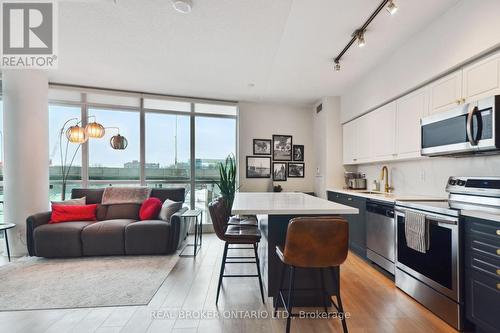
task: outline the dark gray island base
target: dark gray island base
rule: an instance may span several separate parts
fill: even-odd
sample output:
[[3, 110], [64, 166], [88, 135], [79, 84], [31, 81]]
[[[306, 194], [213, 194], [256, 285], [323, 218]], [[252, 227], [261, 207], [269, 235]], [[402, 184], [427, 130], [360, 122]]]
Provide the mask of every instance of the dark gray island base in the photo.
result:
[[[284, 246], [288, 224], [292, 218], [302, 216], [314, 216], [316, 215], [268, 215], [267, 218], [259, 218], [259, 227], [262, 233], [262, 238], [259, 247], [259, 256], [263, 282], [267, 286], [268, 296], [273, 297], [273, 305], [275, 305], [277, 300], [276, 296], [278, 291], [280, 280], [280, 276], [283, 265], [277, 255], [275, 249], [277, 245]], [[321, 269], [313, 269], [297, 268], [295, 282], [294, 306], [301, 307], [323, 307], [325, 303], [325, 299], [321, 293]], [[336, 295], [337, 292], [334, 286], [331, 269], [323, 269], [325, 284], [326, 289], [329, 295]], [[283, 287], [283, 289], [288, 289], [289, 281], [288, 269], [286, 270]], [[339, 269], [335, 268], [335, 273], [339, 278]], [[322, 214], [317, 216], [326, 216], [329, 214]], [[329, 299], [327, 305], [331, 306]], [[318, 290], [306, 290], [315, 288]], [[282, 303], [278, 306], [282, 307]]]

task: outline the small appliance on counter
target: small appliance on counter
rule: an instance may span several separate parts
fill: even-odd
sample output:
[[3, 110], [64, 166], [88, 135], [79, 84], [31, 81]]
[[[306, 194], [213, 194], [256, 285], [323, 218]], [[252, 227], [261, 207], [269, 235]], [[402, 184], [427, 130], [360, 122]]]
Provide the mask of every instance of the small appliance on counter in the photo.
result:
[[345, 172], [345, 175], [344, 173], [346, 187], [347, 189], [358, 190], [363, 190], [367, 189], [367, 181], [364, 174], [356, 172]]

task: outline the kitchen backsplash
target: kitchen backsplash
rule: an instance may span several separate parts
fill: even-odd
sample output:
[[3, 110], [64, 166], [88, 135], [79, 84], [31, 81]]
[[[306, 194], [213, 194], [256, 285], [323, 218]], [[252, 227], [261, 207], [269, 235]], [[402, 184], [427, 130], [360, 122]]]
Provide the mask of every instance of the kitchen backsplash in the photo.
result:
[[[390, 173], [390, 183], [394, 188], [396, 193], [405, 194], [412, 194], [436, 196], [446, 196], [445, 188], [447, 180], [449, 176], [496, 176], [500, 177], [500, 155], [493, 156], [479, 156], [463, 158], [424, 158], [420, 160], [406, 161], [376, 164], [358, 166], [356, 170], [366, 174], [368, 189], [372, 189], [373, 185], [373, 180], [379, 180], [382, 166], [388, 165]], [[380, 187], [383, 189], [383, 182]]]

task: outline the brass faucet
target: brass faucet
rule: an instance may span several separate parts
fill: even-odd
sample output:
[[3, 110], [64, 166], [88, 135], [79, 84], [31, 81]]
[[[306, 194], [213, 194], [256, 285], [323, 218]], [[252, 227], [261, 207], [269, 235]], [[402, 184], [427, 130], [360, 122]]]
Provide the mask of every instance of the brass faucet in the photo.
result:
[[385, 177], [385, 192], [388, 193], [392, 190], [393, 190], [393, 187], [389, 186], [389, 171], [387, 166], [383, 166], [381, 172], [380, 180], [384, 180], [384, 175]]

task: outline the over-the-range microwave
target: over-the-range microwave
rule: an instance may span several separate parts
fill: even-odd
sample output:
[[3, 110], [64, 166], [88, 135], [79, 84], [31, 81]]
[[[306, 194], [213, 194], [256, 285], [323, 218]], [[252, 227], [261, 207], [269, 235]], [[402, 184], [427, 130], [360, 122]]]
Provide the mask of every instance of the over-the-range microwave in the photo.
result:
[[429, 116], [421, 119], [421, 154], [427, 156], [465, 155], [483, 153], [493, 154], [500, 153], [500, 123], [500, 95], [485, 98], [459, 106], [451, 110]]

